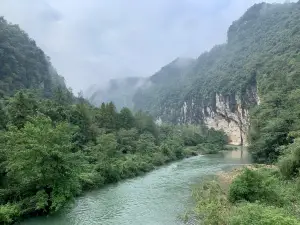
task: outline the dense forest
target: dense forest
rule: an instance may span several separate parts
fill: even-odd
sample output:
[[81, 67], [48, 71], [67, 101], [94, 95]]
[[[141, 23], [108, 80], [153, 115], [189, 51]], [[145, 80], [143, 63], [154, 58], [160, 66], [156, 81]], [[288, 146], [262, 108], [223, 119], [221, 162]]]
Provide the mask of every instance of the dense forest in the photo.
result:
[[49, 59], [28, 35], [17, 26], [8, 23], [1, 17], [0, 24], [0, 88], [1, 92], [0, 105], [0, 224], [9, 224], [23, 217], [43, 215], [57, 211], [69, 203], [72, 198], [81, 194], [84, 190], [101, 187], [103, 185], [142, 174], [169, 162], [201, 153], [213, 153], [223, 149], [228, 140], [223, 132], [217, 131], [201, 126], [156, 125], [150, 114], [139, 111], [134, 113], [128, 108], [117, 109], [112, 102], [102, 104], [98, 107], [92, 105], [80, 95], [76, 97], [66, 88], [63, 78], [58, 76], [51, 64]]
[[3, 17], [0, 17], [0, 88], [1, 94], [9, 95], [14, 94], [16, 90], [25, 89], [39, 89], [43, 91], [43, 96], [48, 97], [52, 95], [54, 90], [58, 88], [66, 89], [63, 77], [59, 76], [51, 64], [49, 59], [40, 48], [37, 47], [35, 41], [30, 38], [24, 31], [20, 29], [18, 25], [9, 24]]

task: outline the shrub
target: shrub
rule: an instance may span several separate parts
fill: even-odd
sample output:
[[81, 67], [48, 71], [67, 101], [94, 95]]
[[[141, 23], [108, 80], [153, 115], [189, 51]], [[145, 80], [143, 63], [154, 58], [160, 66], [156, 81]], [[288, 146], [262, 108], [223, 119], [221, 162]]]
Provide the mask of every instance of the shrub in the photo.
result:
[[279, 205], [283, 204], [283, 199], [279, 195], [277, 186], [278, 182], [274, 177], [269, 174], [264, 173], [262, 170], [258, 170], [254, 171], [246, 168], [232, 183], [229, 190], [229, 199], [232, 203], [240, 201], [246, 201], [251, 202], [260, 201], [269, 203]]
[[13, 222], [20, 214], [20, 208], [19, 206], [15, 204], [8, 203], [4, 205], [0, 205], [0, 223], [2, 224], [9, 224]]
[[197, 147], [197, 151], [201, 152], [203, 154], [214, 154], [218, 153], [221, 149], [222, 150], [221, 146], [217, 144], [209, 143], [204, 143], [202, 144], [198, 144]]
[[230, 209], [230, 205], [227, 199], [226, 193], [224, 191], [221, 187], [219, 183], [215, 181], [205, 181], [200, 187], [196, 188], [193, 192], [193, 196], [197, 202], [195, 210], [196, 217], [201, 221], [201, 224], [208, 225], [214, 224], [215, 225], [222, 225], [227, 223], [229, 217]]
[[230, 218], [229, 225], [300, 225], [300, 222], [294, 217], [290, 215], [282, 209], [277, 208], [273, 206], [266, 206], [256, 203], [246, 203], [248, 204], [243, 204], [238, 206], [234, 211], [231, 217]]
[[300, 146], [299, 141], [297, 138], [294, 143], [288, 146], [286, 150], [285, 149], [285, 154], [279, 159], [278, 166], [282, 175], [286, 178], [289, 179], [297, 175], [298, 175], [300, 167]]

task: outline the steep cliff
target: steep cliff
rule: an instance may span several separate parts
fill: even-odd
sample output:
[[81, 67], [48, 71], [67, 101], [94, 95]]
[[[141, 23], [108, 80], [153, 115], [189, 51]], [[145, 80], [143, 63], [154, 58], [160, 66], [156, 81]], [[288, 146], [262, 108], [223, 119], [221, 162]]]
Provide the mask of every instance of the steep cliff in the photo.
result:
[[235, 145], [248, 145], [247, 136], [250, 123], [249, 108], [260, 103], [260, 99], [259, 99], [256, 85], [249, 87], [249, 88], [242, 98], [236, 94], [228, 95], [224, 95], [216, 93], [212, 97], [212, 101], [209, 103], [202, 101], [197, 101], [195, 98], [184, 102], [179, 110], [174, 110], [169, 108], [165, 108], [162, 115], [157, 117], [157, 122], [163, 122], [167, 118], [177, 118], [176, 123], [185, 124], [204, 124], [208, 127], [218, 130], [223, 130], [227, 135], [229, 139], [229, 143]]

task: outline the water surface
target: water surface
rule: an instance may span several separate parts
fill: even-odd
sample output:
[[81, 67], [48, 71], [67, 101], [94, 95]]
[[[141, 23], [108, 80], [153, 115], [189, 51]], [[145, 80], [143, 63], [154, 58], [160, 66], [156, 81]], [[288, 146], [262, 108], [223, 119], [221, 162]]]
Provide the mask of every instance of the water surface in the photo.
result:
[[246, 151], [233, 151], [216, 155], [206, 156], [198, 156], [180, 161], [158, 169], [145, 175], [145, 176], [124, 181], [86, 194], [76, 199], [75, 204], [72, 209], [66, 210], [54, 215], [26, 220], [20, 225], [181, 225], [183, 224], [179, 218], [191, 204], [191, 190], [192, 186], [200, 182], [206, 177], [217, 173], [221, 171], [228, 170], [250, 162], [249, 157]]

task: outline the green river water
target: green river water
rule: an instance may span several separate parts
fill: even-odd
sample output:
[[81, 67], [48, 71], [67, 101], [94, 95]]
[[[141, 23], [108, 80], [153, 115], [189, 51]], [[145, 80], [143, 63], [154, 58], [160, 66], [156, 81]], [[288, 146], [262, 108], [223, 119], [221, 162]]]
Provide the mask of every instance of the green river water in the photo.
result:
[[216, 155], [206, 156], [198, 156], [182, 160], [158, 169], [143, 176], [121, 182], [117, 184], [107, 186], [104, 188], [87, 193], [77, 199], [71, 209], [64, 210], [57, 214], [46, 217], [41, 217], [29, 219], [22, 222], [21, 225], [182, 225], [183, 223], [179, 218], [192, 205], [191, 192], [192, 186], [199, 183], [206, 177], [217, 173], [221, 171], [229, 170], [250, 162], [249, 156], [246, 151], [232, 151]]

